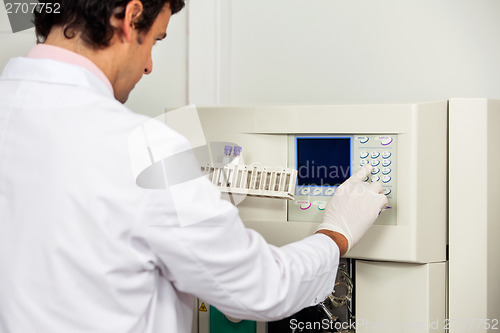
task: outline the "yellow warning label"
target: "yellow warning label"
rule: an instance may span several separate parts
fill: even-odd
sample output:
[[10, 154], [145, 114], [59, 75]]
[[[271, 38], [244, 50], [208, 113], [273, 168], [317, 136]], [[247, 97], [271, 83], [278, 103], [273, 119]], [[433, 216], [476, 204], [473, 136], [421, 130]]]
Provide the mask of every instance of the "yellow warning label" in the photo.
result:
[[201, 305], [199, 309], [199, 311], [203, 312], [207, 312], [208, 311], [206, 307], [205, 303], [201, 303]]

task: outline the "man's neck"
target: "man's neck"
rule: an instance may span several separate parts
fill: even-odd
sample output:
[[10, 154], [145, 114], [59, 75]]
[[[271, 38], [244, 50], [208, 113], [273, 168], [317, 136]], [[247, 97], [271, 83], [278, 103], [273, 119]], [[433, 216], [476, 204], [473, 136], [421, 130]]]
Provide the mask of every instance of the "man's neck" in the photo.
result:
[[112, 53], [111, 46], [106, 49], [101, 49], [97, 50], [87, 47], [77, 34], [73, 38], [69, 39], [64, 36], [64, 29], [59, 27], [54, 27], [43, 44], [55, 46], [71, 51], [85, 57], [91, 61], [101, 70], [111, 83], [112, 85], [116, 79], [116, 63], [114, 57], [108, 55]]

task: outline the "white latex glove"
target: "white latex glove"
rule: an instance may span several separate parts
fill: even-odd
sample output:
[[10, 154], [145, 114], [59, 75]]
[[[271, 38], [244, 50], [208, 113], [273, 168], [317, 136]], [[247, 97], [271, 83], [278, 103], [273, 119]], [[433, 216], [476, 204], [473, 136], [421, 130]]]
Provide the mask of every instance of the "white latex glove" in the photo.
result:
[[382, 186], [377, 182], [364, 182], [364, 179], [371, 174], [372, 168], [370, 165], [365, 165], [346, 181], [338, 187], [332, 198], [328, 203], [325, 209], [322, 223], [319, 225], [318, 230], [324, 229], [334, 231], [340, 233], [345, 236], [348, 241], [348, 247], [347, 252], [355, 245], [377, 218], [381, 211], [387, 204], [387, 198], [382, 192]]

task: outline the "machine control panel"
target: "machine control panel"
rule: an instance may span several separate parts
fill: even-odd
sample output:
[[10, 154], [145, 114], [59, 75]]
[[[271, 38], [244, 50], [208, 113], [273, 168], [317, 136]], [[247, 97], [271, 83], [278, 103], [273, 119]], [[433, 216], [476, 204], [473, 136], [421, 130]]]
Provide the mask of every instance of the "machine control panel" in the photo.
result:
[[363, 165], [370, 164], [373, 168], [372, 173], [364, 180], [368, 182], [380, 182], [384, 193], [388, 199], [388, 205], [374, 224], [391, 225], [396, 225], [397, 195], [397, 135], [389, 134], [378, 134], [372, 135], [353, 134], [349, 135], [289, 135], [289, 166], [297, 169], [297, 183], [294, 200], [288, 201], [288, 221], [297, 221], [320, 222], [324, 209], [340, 184], [346, 180]]

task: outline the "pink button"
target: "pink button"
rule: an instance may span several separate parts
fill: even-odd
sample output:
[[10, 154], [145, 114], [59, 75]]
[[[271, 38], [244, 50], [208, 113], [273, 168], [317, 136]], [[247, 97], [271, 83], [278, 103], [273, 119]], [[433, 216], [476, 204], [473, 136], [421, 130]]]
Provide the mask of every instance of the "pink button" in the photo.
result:
[[300, 205], [300, 209], [302, 210], [306, 210], [310, 208], [312, 204], [311, 202], [307, 201], [299, 201], [296, 203]]

